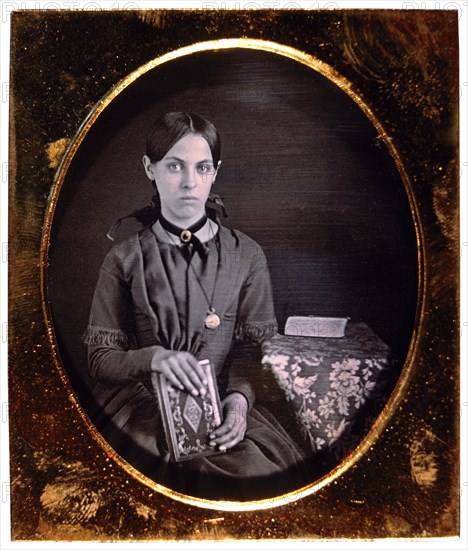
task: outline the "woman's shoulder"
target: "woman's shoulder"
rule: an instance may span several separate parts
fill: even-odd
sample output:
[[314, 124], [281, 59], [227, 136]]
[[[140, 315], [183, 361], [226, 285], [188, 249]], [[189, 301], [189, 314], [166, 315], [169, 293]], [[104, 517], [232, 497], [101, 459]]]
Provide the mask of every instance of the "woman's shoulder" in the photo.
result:
[[241, 258], [245, 259], [249, 259], [252, 264], [258, 261], [266, 262], [263, 250], [259, 243], [243, 232], [237, 229], [229, 228], [220, 225], [219, 236], [228, 252], [230, 250], [235, 250], [239, 252]]
[[229, 240], [237, 242], [240, 246], [254, 246], [260, 248], [262, 247], [252, 238], [245, 233], [237, 229], [233, 228], [229, 228], [222, 225], [219, 225], [220, 238], [224, 238], [225, 240]]
[[106, 255], [102, 267], [107, 270], [121, 272], [124, 266], [128, 269], [139, 257], [141, 254], [141, 247], [140, 243], [142, 238], [148, 238], [148, 232], [151, 236], [151, 229], [147, 226], [114, 244]]

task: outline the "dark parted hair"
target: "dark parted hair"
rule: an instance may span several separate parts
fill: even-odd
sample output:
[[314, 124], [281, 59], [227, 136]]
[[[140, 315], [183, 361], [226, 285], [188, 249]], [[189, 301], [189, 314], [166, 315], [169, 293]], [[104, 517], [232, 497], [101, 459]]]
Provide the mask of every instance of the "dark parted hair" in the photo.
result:
[[161, 161], [169, 150], [182, 138], [190, 134], [194, 134], [202, 136], [207, 142], [211, 151], [214, 165], [216, 167], [220, 159], [221, 151], [221, 142], [219, 134], [216, 128], [210, 121], [195, 113], [179, 112], [170, 112], [159, 117], [152, 125], [148, 133], [146, 143], [146, 154], [152, 163]]

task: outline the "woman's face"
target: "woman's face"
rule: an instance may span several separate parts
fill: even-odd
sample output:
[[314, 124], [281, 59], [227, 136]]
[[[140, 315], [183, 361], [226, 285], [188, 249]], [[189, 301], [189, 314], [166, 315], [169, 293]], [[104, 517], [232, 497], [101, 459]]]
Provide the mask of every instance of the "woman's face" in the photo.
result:
[[143, 161], [147, 175], [150, 179], [155, 181], [160, 197], [162, 215], [171, 222], [181, 226], [187, 227], [199, 220], [205, 212], [205, 204], [216, 175], [211, 152], [207, 141], [201, 135], [189, 134], [179, 140], [166, 154], [162, 160], [154, 163], [145, 154]]

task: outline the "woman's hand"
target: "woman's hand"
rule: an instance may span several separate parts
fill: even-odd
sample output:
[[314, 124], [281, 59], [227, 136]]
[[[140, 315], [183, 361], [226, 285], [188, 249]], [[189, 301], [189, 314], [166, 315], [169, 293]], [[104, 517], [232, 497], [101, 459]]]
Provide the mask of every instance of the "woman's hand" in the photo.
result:
[[244, 395], [238, 392], [232, 392], [222, 402], [224, 417], [223, 423], [215, 430], [210, 435], [210, 445], [214, 447], [218, 446], [221, 451], [223, 451], [233, 447], [244, 439], [245, 434], [247, 427], [247, 420], [248, 402]]
[[153, 356], [151, 363], [151, 370], [163, 374], [171, 384], [181, 389], [185, 389], [194, 395], [205, 395], [207, 382], [203, 369], [196, 358], [188, 352], [180, 352], [168, 350], [161, 356], [160, 351]]

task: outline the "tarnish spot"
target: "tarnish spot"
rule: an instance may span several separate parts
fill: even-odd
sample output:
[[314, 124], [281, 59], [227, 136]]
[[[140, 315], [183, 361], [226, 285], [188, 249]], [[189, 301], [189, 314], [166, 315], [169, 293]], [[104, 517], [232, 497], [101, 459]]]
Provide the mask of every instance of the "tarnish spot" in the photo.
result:
[[458, 195], [456, 182], [458, 177], [458, 165], [456, 159], [451, 159], [447, 165], [439, 166], [440, 177], [435, 180], [433, 190], [433, 202], [434, 210], [440, 225], [441, 231], [448, 241], [447, 245], [452, 248], [458, 247], [458, 225], [456, 221]]
[[431, 441], [436, 438], [431, 432], [426, 432], [428, 433], [419, 440], [413, 442], [410, 448], [410, 454], [411, 476], [413, 481], [423, 488], [430, 488], [436, 482], [438, 475], [438, 469], [436, 453], [430, 449], [431, 445]]
[[40, 502], [45, 513], [56, 521], [65, 523], [76, 524], [86, 524], [91, 518], [95, 517], [98, 510], [102, 504], [102, 497], [101, 493], [90, 488], [86, 491], [83, 490], [83, 486], [79, 483], [74, 483], [69, 480], [61, 479], [48, 484], [41, 495]]
[[45, 148], [49, 163], [49, 168], [56, 169], [60, 163], [65, 151], [69, 144], [71, 140], [65, 137], [53, 142], [47, 144]]
[[162, 29], [165, 27], [167, 19], [168, 14], [162, 10], [156, 11], [143, 11], [139, 14], [139, 18], [145, 23], [157, 28]]

